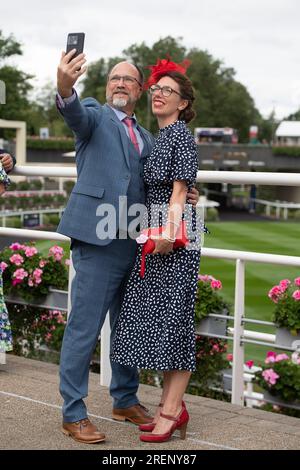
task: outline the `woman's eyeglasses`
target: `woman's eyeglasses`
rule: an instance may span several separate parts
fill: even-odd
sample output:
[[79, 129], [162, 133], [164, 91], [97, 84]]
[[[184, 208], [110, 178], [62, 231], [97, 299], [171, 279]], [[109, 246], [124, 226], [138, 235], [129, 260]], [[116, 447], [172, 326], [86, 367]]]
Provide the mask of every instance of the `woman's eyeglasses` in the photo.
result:
[[168, 86], [162, 86], [162, 87], [156, 84], [157, 85], [152, 85], [149, 89], [150, 94], [153, 95], [156, 91], [160, 91], [164, 97], [168, 97], [171, 96], [172, 93], [176, 93], [177, 95], [181, 96], [179, 92]]

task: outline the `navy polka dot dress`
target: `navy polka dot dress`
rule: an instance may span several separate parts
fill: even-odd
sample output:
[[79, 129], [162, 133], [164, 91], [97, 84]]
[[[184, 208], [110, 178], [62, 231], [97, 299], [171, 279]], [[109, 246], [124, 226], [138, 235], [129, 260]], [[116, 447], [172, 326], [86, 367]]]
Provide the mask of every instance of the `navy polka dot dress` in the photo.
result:
[[[113, 345], [111, 359], [118, 363], [143, 369], [168, 370], [182, 370], [195, 371], [194, 306], [200, 259], [199, 243], [191, 245], [192, 249], [181, 248], [173, 251], [167, 255], [146, 255], [146, 269], [144, 278], [140, 277], [141, 245], [128, 283], [117, 327]], [[160, 130], [159, 134], [150, 156], [147, 159], [144, 170], [144, 179], [147, 186], [146, 214], [144, 226], [155, 227], [166, 223], [169, 202], [175, 180], [185, 180], [189, 188], [195, 183], [197, 171], [197, 152], [194, 138], [183, 121], [178, 121]], [[187, 219], [188, 234], [192, 233], [198, 237], [201, 230], [205, 230], [203, 226], [195, 228], [196, 220], [195, 211], [190, 204], [186, 204], [192, 216]]]

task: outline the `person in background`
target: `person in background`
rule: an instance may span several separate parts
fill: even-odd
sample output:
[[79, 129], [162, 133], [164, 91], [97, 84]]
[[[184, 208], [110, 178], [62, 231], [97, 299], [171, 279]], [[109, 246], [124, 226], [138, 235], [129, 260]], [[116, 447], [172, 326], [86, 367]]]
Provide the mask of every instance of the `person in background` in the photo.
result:
[[[12, 339], [11, 328], [8, 316], [8, 312], [4, 301], [3, 286], [2, 273], [6, 266], [0, 261], [0, 353], [11, 351], [12, 349]], [[0, 196], [4, 193], [10, 182], [0, 160]]]

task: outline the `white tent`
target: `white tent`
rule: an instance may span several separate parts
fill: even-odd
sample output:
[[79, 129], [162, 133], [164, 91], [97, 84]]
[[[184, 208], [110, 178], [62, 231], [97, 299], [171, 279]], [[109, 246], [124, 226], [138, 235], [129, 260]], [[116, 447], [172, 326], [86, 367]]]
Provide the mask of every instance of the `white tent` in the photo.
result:
[[276, 137], [300, 137], [300, 121], [282, 121], [279, 125], [276, 131]]

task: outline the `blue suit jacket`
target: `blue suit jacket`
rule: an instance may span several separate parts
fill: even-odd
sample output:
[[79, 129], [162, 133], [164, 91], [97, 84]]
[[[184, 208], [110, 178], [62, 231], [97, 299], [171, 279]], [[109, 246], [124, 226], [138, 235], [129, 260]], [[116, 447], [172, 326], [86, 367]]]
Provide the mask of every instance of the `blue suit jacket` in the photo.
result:
[[[67, 124], [73, 131], [76, 137], [76, 160], [78, 179], [74, 187], [57, 231], [72, 238], [96, 245], [108, 245], [112, 239], [98, 239], [96, 232], [96, 227], [101, 218], [96, 213], [99, 204], [110, 204], [116, 208], [116, 233], [118, 229], [119, 209], [119, 196], [126, 196], [131, 176], [129, 156], [129, 147], [130, 143], [123, 125], [114, 112], [107, 104], [103, 105], [93, 98], [87, 98], [82, 101], [77, 99], [60, 110]], [[150, 154], [154, 141], [153, 136], [143, 128], [139, 127], [140, 132], [144, 142], [144, 150], [146, 154]]]

